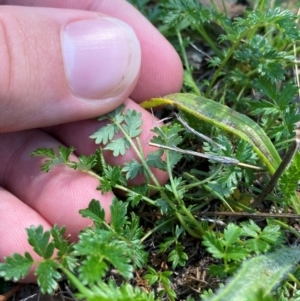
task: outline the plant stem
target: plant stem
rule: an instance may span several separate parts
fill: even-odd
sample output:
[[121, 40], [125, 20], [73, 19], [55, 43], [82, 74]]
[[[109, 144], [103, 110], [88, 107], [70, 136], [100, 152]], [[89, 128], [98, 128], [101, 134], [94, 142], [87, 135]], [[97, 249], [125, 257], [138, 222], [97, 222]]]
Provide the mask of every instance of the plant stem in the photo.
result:
[[[113, 187], [115, 188], [128, 193], [136, 194], [137, 196], [140, 195], [140, 194], [128, 188], [118, 184], [117, 184]], [[87, 170], [88, 171], [82, 171], [90, 175], [95, 178], [101, 183], [102, 177], [95, 173], [95, 172]], [[148, 203], [154, 206], [157, 206], [155, 201], [154, 201], [150, 198], [146, 196], [142, 195], [141, 198]]]
[[277, 224], [281, 226], [279, 227], [281, 227], [289, 231], [295, 235], [296, 237], [300, 238], [300, 233], [285, 223], [284, 223], [279, 220], [275, 219], [273, 220], [272, 221], [272, 222]]
[[197, 27], [195, 24], [194, 28], [199, 32], [202, 37], [212, 49], [218, 57], [222, 57], [222, 55], [218, 48], [215, 45], [215, 44], [206, 32], [203, 26], [198, 25]]
[[68, 278], [75, 286], [80, 292], [84, 297], [85, 298], [89, 299], [91, 298], [95, 298], [94, 294], [90, 290], [85, 287], [79, 279], [75, 277], [75, 275], [61, 265], [60, 264], [60, 269], [66, 274]]
[[[177, 27], [176, 32], [179, 43], [182, 56], [185, 68], [186, 68], [186, 72], [188, 73], [190, 79], [193, 79], [192, 72], [191, 67], [190, 69], [190, 64], [189, 64], [185, 49], [183, 43], [182, 37]], [[201, 95], [200, 91], [196, 84], [195, 84], [194, 80], [191, 80], [190, 83], [191, 88], [192, 86], [193, 92], [197, 95]]]

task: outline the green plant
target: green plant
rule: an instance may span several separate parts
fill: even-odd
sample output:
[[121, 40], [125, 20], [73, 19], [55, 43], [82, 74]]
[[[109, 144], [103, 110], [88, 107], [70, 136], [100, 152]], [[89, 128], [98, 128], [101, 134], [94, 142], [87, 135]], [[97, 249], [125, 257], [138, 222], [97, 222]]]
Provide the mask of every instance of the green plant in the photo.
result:
[[250, 255], [263, 253], [273, 249], [277, 246], [281, 246], [283, 243], [283, 236], [279, 225], [268, 225], [262, 230], [251, 220], [248, 222], [244, 222], [239, 226], [232, 223], [228, 224], [223, 233], [212, 231], [208, 231], [203, 238], [203, 244], [209, 253], [211, 253], [214, 258], [218, 259], [222, 259], [223, 263], [209, 266], [209, 271], [212, 276], [226, 277], [233, 274], [239, 266], [239, 265], [244, 259], [249, 257]]
[[[74, 148], [38, 149], [31, 155], [46, 157], [41, 171], [49, 172], [59, 164], [87, 173], [99, 181], [98, 189], [103, 193], [113, 190], [122, 191], [122, 201], [115, 199], [111, 208], [112, 222], [106, 224], [104, 212], [96, 200], [92, 200], [89, 207], [80, 211], [83, 217], [92, 219], [94, 226], [81, 231], [78, 243], [70, 244], [64, 236], [65, 228], [54, 226], [51, 231], [44, 231], [40, 226], [27, 229], [29, 242], [42, 260], [34, 262], [30, 254], [15, 254], [0, 265], [0, 277], [16, 280], [23, 278], [34, 263], [38, 265], [36, 272], [42, 292], [52, 293], [64, 273], [80, 298], [88, 300], [140, 300], [179, 299], [232, 300], [230, 294], [238, 292], [237, 300], [299, 300], [299, 288], [298, 247], [285, 247], [299, 237], [291, 218], [299, 218], [299, 200], [297, 194], [300, 171], [300, 156], [297, 154], [270, 194], [263, 201], [263, 207], [252, 208], [253, 203], [272, 177], [295, 136], [293, 127], [300, 119], [296, 97], [299, 90], [294, 80], [298, 63], [296, 59], [300, 36], [296, 16], [290, 11], [273, 6], [275, 2], [253, 1], [253, 9], [246, 10], [243, 16], [232, 19], [212, 1], [211, 7], [204, 7], [196, 0], [171, 0], [159, 1], [138, 0], [132, 2], [143, 11], [170, 40], [181, 55], [185, 68], [184, 93], [150, 100], [144, 103], [144, 107], [167, 105], [171, 115], [175, 110], [185, 120], [189, 128], [175, 117], [166, 125], [154, 128], [152, 143], [160, 147], [145, 157], [139, 137], [142, 123], [141, 114], [133, 110], [125, 110], [124, 105], [98, 119], [108, 122], [91, 136], [99, 147], [92, 156], [80, 156], [78, 162], [69, 160]], [[173, 280], [184, 270], [201, 261], [203, 256], [208, 262], [204, 269], [208, 271], [206, 290], [214, 287], [214, 279], [225, 281], [230, 275], [229, 285], [224, 285], [216, 295], [204, 293], [200, 296], [189, 289], [189, 295], [180, 295]], [[192, 45], [204, 45], [204, 56], [202, 67], [206, 72], [206, 77], [199, 77], [191, 65], [186, 49]], [[121, 166], [111, 166], [105, 162], [102, 151], [109, 151], [115, 156], [122, 156], [131, 148], [138, 157]], [[171, 180], [162, 186], [153, 173], [154, 167], [166, 171]], [[133, 180], [138, 174], [144, 177], [145, 185], [129, 186], [126, 182]], [[195, 136], [195, 130], [208, 137], [215, 142]], [[269, 218], [259, 222], [252, 221], [260, 214]], [[148, 282], [142, 288], [137, 287], [138, 278]], [[248, 291], [258, 291], [253, 295], [243, 296]], [[261, 286], [259, 279], [264, 279], [265, 287]], [[150, 191], [157, 191], [156, 196], [151, 196]], [[192, 261], [199, 251], [197, 262]], [[162, 261], [160, 265], [155, 264], [155, 259]], [[243, 292], [244, 283], [250, 284]], [[244, 220], [240, 220], [241, 212]]]
[[172, 272], [168, 271], [161, 272], [157, 272], [157, 271], [150, 267], [148, 267], [148, 273], [144, 276], [144, 280], [145, 278], [151, 286], [152, 285], [158, 282], [162, 284], [164, 289], [159, 292], [159, 295], [164, 296], [162, 295], [167, 294], [170, 300], [174, 301], [176, 297], [176, 293], [174, 291], [171, 287], [171, 282], [169, 278], [172, 274]]
[[24, 255], [15, 254], [5, 262], [1, 264], [1, 275], [8, 279], [18, 280], [25, 276], [33, 264], [38, 264], [36, 271], [37, 281], [43, 293], [53, 293], [56, 288], [61, 277], [60, 271], [64, 272], [70, 281], [78, 290], [80, 295], [89, 300], [127, 300], [134, 297], [140, 300], [154, 300], [152, 294], [147, 295], [138, 289], [133, 289], [128, 283], [124, 283], [119, 290], [115, 289], [117, 285], [112, 282], [104, 283], [103, 279], [107, 275], [110, 265], [115, 268], [125, 281], [132, 278], [134, 267], [141, 267], [147, 261], [147, 254], [140, 243], [140, 239], [143, 234], [139, 225], [138, 219], [133, 213], [130, 220], [126, 220], [127, 204], [114, 200], [111, 209], [111, 222], [109, 226], [105, 221], [105, 214], [98, 201], [92, 200], [88, 208], [80, 211], [81, 215], [94, 221], [94, 228], [86, 228], [79, 236], [79, 242], [75, 244], [69, 244], [68, 240], [64, 238], [66, 228], [54, 226], [51, 231], [43, 231], [42, 226], [27, 228], [28, 241], [35, 251], [42, 259], [36, 262], [27, 251]]

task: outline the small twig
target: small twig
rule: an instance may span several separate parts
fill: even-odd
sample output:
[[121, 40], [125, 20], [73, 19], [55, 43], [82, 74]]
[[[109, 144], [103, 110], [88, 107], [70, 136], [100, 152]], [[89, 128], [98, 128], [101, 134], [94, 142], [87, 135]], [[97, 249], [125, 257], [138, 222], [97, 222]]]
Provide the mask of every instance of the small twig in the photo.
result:
[[234, 158], [223, 156], [218, 156], [200, 153], [198, 152], [187, 150], [182, 149], [175, 146], [167, 146], [154, 143], [150, 142], [149, 145], [168, 150], [175, 151], [181, 153], [204, 158], [211, 160], [224, 164], [229, 164], [241, 166], [258, 170], [261, 170], [261, 168], [257, 166], [252, 165], [240, 162], [240, 161]]
[[212, 57], [210, 55], [199, 48], [194, 44], [192, 43], [189, 44], [196, 50], [210, 59], [212, 59]]
[[188, 124], [182, 117], [175, 113], [175, 115], [178, 120], [184, 126], [186, 130], [187, 131], [197, 136], [203, 140], [204, 140], [213, 145], [214, 145], [219, 148], [223, 150], [227, 149], [223, 146], [217, 143], [213, 140], [205, 135], [200, 133], [194, 129], [189, 126]]
[[15, 294], [22, 288], [23, 284], [19, 284], [15, 286], [7, 292], [1, 295], [0, 296], [0, 301], [5, 301], [12, 297]]

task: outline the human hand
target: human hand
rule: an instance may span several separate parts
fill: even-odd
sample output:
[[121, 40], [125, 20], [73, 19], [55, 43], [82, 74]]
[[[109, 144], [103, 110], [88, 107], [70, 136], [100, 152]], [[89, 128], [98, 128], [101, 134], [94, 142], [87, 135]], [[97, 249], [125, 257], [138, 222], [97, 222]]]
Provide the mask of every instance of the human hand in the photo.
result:
[[[31, 152], [40, 147], [48, 147], [55, 148], [59, 145], [74, 146], [77, 155], [93, 153], [96, 147], [89, 137], [99, 125], [97, 121], [89, 119], [99, 116], [112, 110], [124, 102], [126, 107], [142, 112], [143, 120], [142, 141], [146, 155], [151, 149], [147, 144], [151, 136], [150, 130], [153, 123], [153, 117], [136, 103], [146, 99], [178, 91], [182, 82], [182, 68], [179, 58], [171, 46], [147, 20], [128, 3], [122, 0], [101, 1], [85, 0], [80, 1], [58, 0], [0, 0], [1, 7], [0, 14], [0, 200], [0, 261], [14, 252], [21, 253], [32, 250], [27, 241], [25, 229], [33, 225], [42, 225], [46, 231], [54, 224], [65, 225], [72, 240], [76, 239], [78, 232], [89, 224], [88, 220], [81, 217], [78, 213], [79, 209], [86, 208], [91, 199], [99, 199], [109, 221], [109, 208], [113, 195], [109, 193], [103, 195], [95, 189], [98, 185], [95, 179], [83, 173], [58, 166], [48, 174], [40, 173], [41, 159], [28, 157]], [[116, 158], [106, 152], [106, 160], [111, 164], [122, 164], [135, 156], [129, 151], [122, 157]], [[166, 175], [156, 170], [156, 175], [161, 182], [166, 181]], [[24, 281], [32, 281], [34, 277], [32, 273]], [[116, 20], [122, 20], [132, 27], [122, 23]]]

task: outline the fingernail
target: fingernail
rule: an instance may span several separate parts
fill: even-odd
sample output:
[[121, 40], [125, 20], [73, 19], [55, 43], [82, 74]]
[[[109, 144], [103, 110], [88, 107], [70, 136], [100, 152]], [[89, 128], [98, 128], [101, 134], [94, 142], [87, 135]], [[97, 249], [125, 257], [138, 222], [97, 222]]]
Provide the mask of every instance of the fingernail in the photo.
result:
[[139, 42], [133, 30], [130, 26], [123, 22], [114, 18], [104, 17], [105, 18], [77, 21], [67, 24], [62, 31], [62, 49], [66, 74], [70, 87], [74, 94], [86, 98], [98, 99], [115, 96], [119, 94], [131, 84], [139, 73], [141, 58], [141, 52]]

